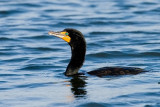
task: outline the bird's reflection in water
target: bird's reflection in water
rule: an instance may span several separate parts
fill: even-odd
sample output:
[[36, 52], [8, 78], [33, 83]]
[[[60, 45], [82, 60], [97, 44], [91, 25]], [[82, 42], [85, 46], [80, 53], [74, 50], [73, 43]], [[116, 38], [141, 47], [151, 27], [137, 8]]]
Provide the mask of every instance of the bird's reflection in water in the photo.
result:
[[74, 77], [70, 80], [72, 88], [71, 86], [71, 88], [72, 94], [73, 92], [75, 98], [85, 98], [85, 97], [87, 93], [86, 88], [85, 90], [86, 85], [86, 81], [85, 83], [86, 77], [82, 76], [72, 76]]

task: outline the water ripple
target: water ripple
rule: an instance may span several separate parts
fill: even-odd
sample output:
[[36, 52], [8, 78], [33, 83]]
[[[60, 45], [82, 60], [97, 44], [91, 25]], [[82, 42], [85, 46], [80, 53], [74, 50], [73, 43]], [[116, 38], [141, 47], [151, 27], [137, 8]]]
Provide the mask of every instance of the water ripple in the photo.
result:
[[30, 64], [18, 70], [32, 70], [30, 71], [37, 70], [45, 70], [47, 67], [47, 69], [52, 68], [54, 67], [51, 65], [46, 64], [48, 65], [40, 65], [34, 64]]
[[53, 84], [52, 82], [47, 82], [49, 83], [34, 83], [22, 85], [13, 86], [16, 88], [34, 88], [43, 87]]

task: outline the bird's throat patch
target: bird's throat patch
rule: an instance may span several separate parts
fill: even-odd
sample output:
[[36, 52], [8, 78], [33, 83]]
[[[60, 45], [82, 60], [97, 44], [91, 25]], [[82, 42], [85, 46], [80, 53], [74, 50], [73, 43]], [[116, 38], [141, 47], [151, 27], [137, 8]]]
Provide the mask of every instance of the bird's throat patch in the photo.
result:
[[65, 36], [61, 38], [63, 39], [63, 40], [69, 43], [71, 40], [72, 39], [68, 36], [68, 32], [64, 32], [66, 31], [60, 33]]
[[62, 39], [67, 42], [69, 43], [71, 39], [69, 36], [64, 36]]

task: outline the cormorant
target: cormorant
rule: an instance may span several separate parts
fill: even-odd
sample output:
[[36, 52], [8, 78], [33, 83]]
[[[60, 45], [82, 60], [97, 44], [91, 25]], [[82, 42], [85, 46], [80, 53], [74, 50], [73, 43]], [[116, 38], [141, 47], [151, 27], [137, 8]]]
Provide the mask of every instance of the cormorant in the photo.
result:
[[[79, 31], [75, 29], [69, 28], [67, 28], [60, 32], [55, 32], [51, 31], [47, 33], [50, 35], [52, 35], [60, 38], [67, 42], [70, 45], [72, 53], [71, 59], [67, 67], [65, 74], [67, 76], [77, 75], [79, 70], [82, 66], [85, 59], [86, 49], [86, 42], [84, 37], [82, 33]], [[104, 68], [99, 68], [95, 70], [87, 72], [89, 73], [87, 74], [99, 76], [116, 75], [122, 75], [133, 74], [137, 74], [143, 72], [145, 72], [145, 70], [140, 68], [130, 67], [102, 67]]]

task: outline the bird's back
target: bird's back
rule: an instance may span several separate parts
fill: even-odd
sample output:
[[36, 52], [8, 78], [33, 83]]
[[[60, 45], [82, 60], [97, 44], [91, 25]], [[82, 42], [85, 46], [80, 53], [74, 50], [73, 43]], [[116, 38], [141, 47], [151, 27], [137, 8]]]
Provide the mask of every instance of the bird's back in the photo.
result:
[[125, 75], [134, 74], [132, 75], [137, 74], [138, 74], [142, 72], [146, 72], [144, 69], [132, 67], [105, 67], [101, 68], [91, 71], [88, 72], [88, 74], [92, 75], [101, 76], [99, 77], [104, 76], [111, 75], [109, 76], [116, 75]]

